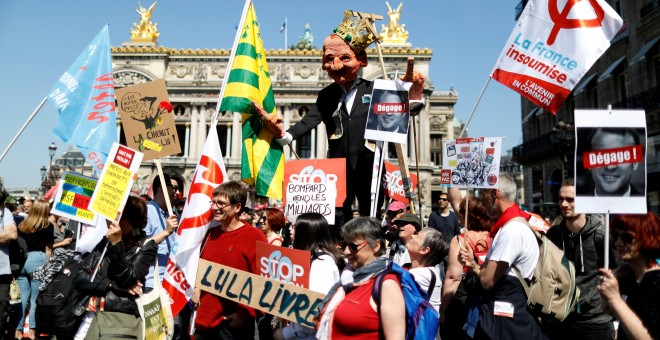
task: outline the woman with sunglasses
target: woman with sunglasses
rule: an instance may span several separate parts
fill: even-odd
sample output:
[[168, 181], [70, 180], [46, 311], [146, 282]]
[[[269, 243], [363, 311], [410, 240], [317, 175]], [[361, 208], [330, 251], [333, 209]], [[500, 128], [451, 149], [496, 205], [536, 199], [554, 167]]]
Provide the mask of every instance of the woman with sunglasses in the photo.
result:
[[348, 264], [342, 275], [340, 284], [335, 285], [330, 291], [321, 312], [321, 319], [317, 335], [318, 339], [347, 339], [351, 338], [368, 339], [404, 339], [406, 324], [405, 305], [403, 295], [398, 277], [393, 274], [385, 275], [382, 285], [382, 296], [388, 297], [381, 300], [379, 313], [376, 303], [372, 297], [372, 290], [375, 277], [387, 268], [387, 259], [383, 256], [385, 252], [385, 241], [382, 236], [380, 225], [376, 220], [369, 217], [362, 217], [348, 221], [341, 229], [341, 234], [343, 238], [341, 245]]
[[282, 246], [283, 240], [279, 233], [284, 226], [286, 222], [283, 213], [279, 209], [275, 208], [266, 208], [264, 210], [260, 228], [265, 234], [269, 244], [277, 246]]
[[598, 290], [614, 315], [620, 322], [623, 332], [618, 332], [618, 339], [660, 339], [660, 217], [650, 212], [645, 215], [614, 215], [610, 220], [611, 240], [614, 244], [618, 255], [629, 267], [635, 275], [635, 281], [629, 291], [623, 292], [629, 296], [624, 302], [619, 290], [619, 282], [611, 270], [599, 269], [602, 277]]
[[[311, 252], [311, 261], [309, 289], [323, 294], [327, 294], [334, 284], [339, 281], [340, 275], [340, 270], [344, 268], [345, 264], [343, 256], [334, 243], [330, 228], [324, 216], [317, 213], [305, 213], [298, 216], [294, 227], [293, 238], [293, 248]], [[316, 339], [314, 329], [305, 327], [295, 323], [292, 323], [285, 327], [277, 329], [272, 337], [276, 340], [285, 339]]]

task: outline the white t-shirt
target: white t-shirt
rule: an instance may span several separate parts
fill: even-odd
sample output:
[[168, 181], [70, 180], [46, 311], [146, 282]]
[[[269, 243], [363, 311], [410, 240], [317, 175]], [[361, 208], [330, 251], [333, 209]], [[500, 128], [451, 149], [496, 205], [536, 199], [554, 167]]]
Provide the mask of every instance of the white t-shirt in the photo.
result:
[[435, 282], [435, 287], [433, 290], [429, 301], [434, 308], [439, 312], [441, 300], [442, 282], [436, 266], [434, 267], [422, 267], [414, 268], [409, 270], [410, 274], [412, 274], [415, 280], [420, 286], [423, 290], [428, 292], [429, 286], [432, 278], [431, 271], [435, 274], [436, 281]]
[[509, 268], [505, 274], [517, 277], [511, 266], [514, 266], [520, 271], [524, 278], [530, 279], [536, 266], [539, 254], [538, 243], [536, 237], [528, 225], [518, 221], [511, 221], [504, 225], [498, 232], [494, 238], [486, 258], [488, 260], [509, 263]]

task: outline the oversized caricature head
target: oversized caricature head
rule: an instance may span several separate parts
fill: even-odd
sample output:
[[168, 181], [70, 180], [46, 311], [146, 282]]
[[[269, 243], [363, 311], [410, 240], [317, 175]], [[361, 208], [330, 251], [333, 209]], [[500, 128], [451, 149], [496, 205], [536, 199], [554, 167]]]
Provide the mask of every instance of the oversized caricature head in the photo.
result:
[[339, 36], [335, 34], [331, 34], [324, 40], [323, 47], [323, 53], [322, 68], [328, 73], [329, 77], [344, 88], [350, 87], [358, 76], [359, 68], [367, 66], [367, 56], [365, 51], [357, 53]]

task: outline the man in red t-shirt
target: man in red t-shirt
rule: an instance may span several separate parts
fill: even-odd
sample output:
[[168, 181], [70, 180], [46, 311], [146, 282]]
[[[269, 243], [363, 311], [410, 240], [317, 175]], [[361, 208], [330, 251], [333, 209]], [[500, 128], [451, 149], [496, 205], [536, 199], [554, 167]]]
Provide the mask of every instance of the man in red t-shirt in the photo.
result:
[[[210, 202], [214, 220], [219, 222], [219, 226], [209, 230], [199, 258], [248, 272], [256, 273], [256, 241], [267, 242], [265, 235], [260, 229], [254, 228], [246, 222], [239, 220], [240, 213], [247, 200], [247, 190], [243, 184], [236, 181], [222, 183], [213, 191], [213, 198]], [[201, 290], [197, 288], [192, 300], [199, 303], [195, 323], [197, 340], [226, 339], [254, 339], [256, 311], [249, 307]]]

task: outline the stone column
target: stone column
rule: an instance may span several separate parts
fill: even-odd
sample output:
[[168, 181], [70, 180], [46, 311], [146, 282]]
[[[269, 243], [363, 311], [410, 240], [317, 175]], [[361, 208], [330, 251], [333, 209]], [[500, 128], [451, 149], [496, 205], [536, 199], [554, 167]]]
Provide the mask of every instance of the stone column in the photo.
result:
[[197, 137], [198, 153], [196, 156], [198, 158], [206, 139], [207, 135], [207, 127], [208, 111], [205, 103], [197, 103], [197, 105], [200, 105], [199, 113], [199, 124], [198, 129], [199, 133]]
[[[283, 130], [286, 131], [290, 127], [291, 123], [291, 118], [292, 112], [290, 108], [290, 106], [282, 105], [279, 109], [283, 116]], [[291, 151], [293, 149], [285, 145], [284, 149], [285, 159], [293, 159], [294, 157]], [[293, 146], [293, 144], [290, 145]]]
[[325, 159], [327, 155], [327, 136], [326, 131], [325, 124], [319, 124], [316, 129], [316, 158]]
[[197, 144], [198, 138], [199, 112], [197, 107], [195, 103], [191, 103], [191, 122], [190, 151], [190, 155], [195, 161], [198, 157], [198, 148]]
[[186, 159], [189, 155], [190, 145], [190, 123], [185, 123], [185, 131], [184, 150], [184, 156]]
[[232, 154], [231, 150], [232, 144], [232, 136], [231, 138], [232, 130], [232, 123], [227, 123], [226, 142], [226, 154], [224, 155], [226, 158], [231, 159]]
[[121, 126], [120, 122], [118, 122], [116, 123], [117, 129], [117, 140], [119, 141], [121, 137]]

